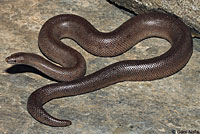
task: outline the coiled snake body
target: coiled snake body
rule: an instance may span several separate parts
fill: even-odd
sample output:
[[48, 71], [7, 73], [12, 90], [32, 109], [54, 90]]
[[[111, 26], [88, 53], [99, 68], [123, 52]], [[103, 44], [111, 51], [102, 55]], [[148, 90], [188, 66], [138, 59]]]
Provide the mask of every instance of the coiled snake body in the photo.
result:
[[[34, 91], [29, 97], [27, 107], [28, 111], [35, 119], [44, 124], [52, 126], [67, 126], [71, 125], [71, 121], [67, 120], [60, 120], [51, 116], [44, 110], [42, 106], [49, 101], [56, 98], [78, 95], [94, 91], [118, 82], [127, 81], [142, 81], [159, 79], [174, 74], [185, 66], [192, 54], [192, 37], [189, 28], [181, 21], [175, 17], [163, 13], [151, 12], [136, 16], [130, 19], [113, 31], [108, 33], [102, 33], [95, 29], [88, 21], [81, 17], [68, 14], [55, 16], [47, 21], [43, 26], [39, 34], [38, 44], [43, 54], [51, 60], [61, 65], [61, 67], [52, 63], [42, 57], [32, 53], [16, 53], [6, 58], [6, 62], [14, 64], [26, 64], [34, 67], [51, 77], [59, 81], [67, 81], [48, 85]], [[115, 56], [123, 53], [142, 40], [151, 37], [159, 37], [165, 39], [170, 42], [171, 48], [166, 53], [154, 58], [143, 60], [127, 60], [118, 62], [110, 65], [96, 72], [86, 76], [84, 76], [86, 69], [86, 64], [84, 59], [80, 53], [59, 41], [66, 37], [74, 40], [84, 49], [90, 53], [99, 56]]]

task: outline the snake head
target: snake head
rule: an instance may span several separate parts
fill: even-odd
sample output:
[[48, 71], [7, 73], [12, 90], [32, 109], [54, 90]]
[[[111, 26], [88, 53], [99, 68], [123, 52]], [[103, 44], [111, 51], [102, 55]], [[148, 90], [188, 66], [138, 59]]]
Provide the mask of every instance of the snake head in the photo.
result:
[[20, 64], [24, 62], [24, 57], [25, 53], [21, 52], [17, 53], [15, 53], [5, 59], [6, 62], [10, 64]]

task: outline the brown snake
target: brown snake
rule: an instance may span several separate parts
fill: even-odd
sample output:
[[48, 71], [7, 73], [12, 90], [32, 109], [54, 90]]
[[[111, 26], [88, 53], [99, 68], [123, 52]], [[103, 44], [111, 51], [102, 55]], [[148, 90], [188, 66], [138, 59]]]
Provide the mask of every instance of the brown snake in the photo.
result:
[[[67, 120], [60, 120], [51, 116], [44, 110], [42, 106], [49, 101], [53, 99], [58, 98], [78, 95], [94, 91], [113, 84], [124, 81], [145, 81], [158, 79], [172, 75], [183, 68], [189, 60], [192, 54], [193, 48], [190, 30], [182, 21], [175, 17], [164, 13], [151, 12], [135, 16], [130, 19], [113, 31], [108, 33], [102, 33], [95, 29], [88, 21], [81, 17], [69, 14], [55, 16], [47, 21], [40, 30], [38, 41], [39, 47], [44, 55], [59, 65], [55, 65], [42, 57], [32, 53], [24, 53], [22, 52], [13, 54], [6, 59], [7, 62], [13, 64], [26, 64], [34, 67], [49, 76], [59, 81], [66, 81], [64, 82], [56, 83], [45, 86], [38, 89], [31, 94], [28, 100], [27, 107], [28, 111], [35, 119], [44, 124], [51, 126], [67, 126], [71, 125], [71, 121]], [[60, 40], [63, 38], [69, 38], [75, 41], [84, 49], [90, 53], [97, 56], [110, 56], [108, 57], [119, 55], [125, 52], [140, 41], [150, 37], [159, 37], [167, 40], [171, 44], [171, 48], [166, 53], [154, 58], [143, 60], [125, 60], [110, 65], [92, 74], [85, 76], [84, 75], [86, 71], [86, 64], [82, 55], [72, 48], [64, 44]]]

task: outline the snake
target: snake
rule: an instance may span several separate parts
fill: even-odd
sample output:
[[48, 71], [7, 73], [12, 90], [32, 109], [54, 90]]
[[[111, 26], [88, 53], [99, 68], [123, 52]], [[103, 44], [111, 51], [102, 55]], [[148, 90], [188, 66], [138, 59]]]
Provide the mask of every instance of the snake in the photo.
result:
[[[6, 62], [13, 64], [25, 64], [33, 67], [50, 77], [58, 81], [58, 82], [44, 86], [36, 90], [29, 96], [27, 104], [27, 110], [34, 119], [46, 125], [54, 127], [65, 127], [72, 124], [71, 120], [59, 119], [49, 114], [43, 107], [43, 105], [52, 100], [57, 98], [74, 96], [84, 94], [98, 90], [113, 84], [125, 81], [151, 81], [167, 77], [181, 70], [188, 62], [191, 57], [193, 50], [193, 44], [190, 29], [180, 18], [170, 14], [152, 11], [154, 12], [142, 13], [131, 18], [112, 31], [108, 32], [102, 32], [98, 30], [87, 20], [77, 15], [69, 14], [61, 14], [53, 17], [46, 21], [39, 32], [38, 41], [39, 48], [45, 57], [33, 53], [19, 52], [12, 54], [6, 58]], [[86, 70], [86, 62], [83, 56], [76, 50], [64, 44], [61, 40], [64, 38], [68, 38], [74, 40], [82, 48], [89, 53], [101, 57], [110, 57], [117, 56], [124, 53], [143, 40], [152, 37], [157, 37], [167, 40], [171, 46], [166, 52], [158, 56], [152, 58], [139, 60], [122, 60], [105, 67], [95, 72], [85, 76]]]

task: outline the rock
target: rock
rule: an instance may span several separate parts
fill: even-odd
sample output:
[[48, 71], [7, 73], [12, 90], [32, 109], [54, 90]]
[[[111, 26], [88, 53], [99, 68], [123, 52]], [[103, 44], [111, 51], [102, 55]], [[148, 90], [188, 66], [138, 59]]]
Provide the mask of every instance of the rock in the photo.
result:
[[129, 10], [132, 11], [137, 14], [145, 12], [149, 10], [153, 10], [166, 12], [172, 14], [173, 14], [181, 18], [182, 18], [183, 21], [193, 29], [192, 32], [194, 37], [200, 37], [200, 1], [198, 0], [157, 0], [116, 0], [109, 0], [112, 2]]
[[[20, 65], [16, 66], [12, 66], [5, 63], [5, 58], [11, 54], [20, 51], [36, 53], [42, 55], [38, 47], [38, 34], [44, 22], [53, 16], [60, 14], [69, 13], [80, 15], [88, 20], [100, 31], [111, 31], [130, 18], [130, 15], [104, 0], [39, 0], [1, 0], [0, 9], [0, 53], [0, 71], [0, 134], [146, 134], [171, 134], [180, 131], [192, 130], [200, 131], [200, 92], [199, 88], [200, 72], [200, 40], [193, 38], [194, 50], [192, 57], [187, 65], [180, 71], [174, 75], [160, 80], [140, 82], [123, 82], [107, 87], [95, 92], [77, 96], [57, 99], [48, 102], [44, 107], [49, 113], [58, 118], [71, 120], [73, 124], [69, 127], [61, 128], [49, 127], [34, 120], [27, 111], [26, 105], [28, 98], [32, 92], [41, 87], [55, 82], [47, 78], [31, 68]], [[151, 38], [143, 41], [139, 43], [130, 50], [122, 55], [110, 58], [95, 57], [83, 50], [73, 41], [66, 39], [62, 40], [65, 44], [69, 45], [81, 53], [86, 59], [88, 68], [87, 74], [94, 72], [112, 63], [123, 60], [142, 59], [146, 59], [158, 56], [167, 51], [170, 46], [168, 42], [163, 39]]]

